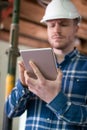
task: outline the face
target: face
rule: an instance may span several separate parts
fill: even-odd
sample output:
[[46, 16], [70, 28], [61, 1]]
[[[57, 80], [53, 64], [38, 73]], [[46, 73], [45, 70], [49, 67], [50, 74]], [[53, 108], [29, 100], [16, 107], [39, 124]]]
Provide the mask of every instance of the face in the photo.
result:
[[72, 45], [73, 47], [73, 42], [75, 35], [77, 31], [78, 26], [76, 24], [74, 20], [66, 19], [56, 19], [58, 20], [53, 20], [47, 21], [47, 27], [48, 39], [50, 43], [53, 48], [63, 50], [71, 47]]

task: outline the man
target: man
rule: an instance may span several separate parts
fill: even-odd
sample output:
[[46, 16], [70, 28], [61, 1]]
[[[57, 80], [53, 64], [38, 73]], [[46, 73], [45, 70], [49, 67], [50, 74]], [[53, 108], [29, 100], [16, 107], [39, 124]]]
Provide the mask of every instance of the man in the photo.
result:
[[25, 130], [86, 130], [87, 128], [87, 57], [83, 55], [82, 56], [78, 50], [74, 49], [74, 45], [75, 35], [78, 29], [78, 24], [80, 16], [79, 15], [76, 9], [72, 3], [68, 0], [52, 0], [54, 1], [50, 2], [46, 9], [46, 10], [45, 14], [41, 22], [45, 22], [47, 25], [48, 38], [49, 42], [53, 49], [56, 57], [57, 58], [58, 74], [56, 80], [52, 81], [46, 79], [32, 61], [29, 62], [29, 63], [38, 79], [31, 78], [25, 69], [23, 63], [19, 61], [19, 79], [17, 83], [15, 88], [13, 89], [6, 102], [6, 112], [9, 118], [20, 116], [26, 109], [27, 111], [26, 126]]

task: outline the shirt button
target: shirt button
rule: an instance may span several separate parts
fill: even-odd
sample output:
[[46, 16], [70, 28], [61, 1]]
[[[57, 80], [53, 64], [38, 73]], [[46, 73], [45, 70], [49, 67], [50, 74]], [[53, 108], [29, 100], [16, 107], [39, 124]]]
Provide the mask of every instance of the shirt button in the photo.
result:
[[61, 66], [58, 67], [61, 68]]
[[18, 101], [16, 101], [16, 104], [18, 104]]
[[77, 79], [77, 82], [79, 82], [79, 79]]
[[24, 94], [24, 90], [22, 90], [23, 95]]
[[51, 121], [50, 118], [47, 118], [47, 121]]

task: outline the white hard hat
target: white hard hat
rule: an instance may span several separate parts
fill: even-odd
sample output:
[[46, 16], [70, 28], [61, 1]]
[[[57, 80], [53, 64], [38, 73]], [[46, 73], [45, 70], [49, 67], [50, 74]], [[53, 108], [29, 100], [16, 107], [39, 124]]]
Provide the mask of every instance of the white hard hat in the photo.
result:
[[73, 3], [72, 4], [71, 0], [52, 0], [48, 5], [46, 9], [45, 14], [42, 19], [41, 22], [46, 22], [47, 20], [58, 19], [62, 18], [73, 19], [80, 17], [80, 15], [77, 10]]

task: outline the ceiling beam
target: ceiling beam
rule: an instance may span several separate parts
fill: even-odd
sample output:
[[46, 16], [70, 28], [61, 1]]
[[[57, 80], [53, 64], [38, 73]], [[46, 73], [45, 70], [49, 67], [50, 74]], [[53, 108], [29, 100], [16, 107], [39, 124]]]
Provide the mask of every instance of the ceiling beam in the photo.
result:
[[[45, 41], [47, 41], [47, 34], [46, 27], [44, 26], [39, 25], [35, 24], [31, 23], [33, 22], [25, 21], [20, 19], [19, 26], [19, 33], [26, 35], [29, 35], [31, 37], [35, 37], [33, 38], [39, 39]], [[9, 17], [3, 21], [4, 29], [9, 30], [10, 30], [11, 26], [11, 17]]]
[[24, 1], [26, 0], [21, 0], [21, 5], [20, 12], [21, 12], [20, 16], [27, 19], [34, 21], [37, 21], [35, 22], [40, 23], [40, 21], [42, 18], [44, 14], [44, 11], [45, 9], [37, 3], [32, 2], [32, 0], [30, 0]]
[[[25, 45], [26, 46], [38, 48], [49, 47], [49, 43], [48, 42], [44, 42], [39, 40], [35, 40], [31, 38], [27, 37], [26, 37], [19, 35], [18, 43], [21, 45]], [[7, 32], [3, 30], [1, 31], [0, 32], [0, 40], [3, 40], [9, 43], [10, 45], [9, 41], [11, 40], [9, 40], [10, 38], [10, 34], [7, 30]]]
[[[38, 4], [35, 0], [21, 0], [20, 14], [19, 27], [19, 44], [20, 44], [33, 47], [49, 47], [48, 40], [47, 41], [47, 36], [46, 25], [41, 23], [40, 22], [41, 18], [42, 19], [45, 9]], [[84, 4], [80, 2], [83, 0], [72, 0], [73, 2], [77, 7], [79, 11], [82, 16], [82, 21], [80, 25], [79, 24], [79, 29], [77, 34], [76, 35], [77, 37], [82, 38], [86, 40], [87, 40], [87, 12], [86, 14], [87, 10], [87, 4]], [[12, 19], [12, 17], [10, 16], [8, 17], [3, 21], [4, 27], [4, 28], [0, 33], [0, 39], [9, 42], [9, 37], [11, 25]]]
[[81, 16], [85, 18], [86, 20], [87, 18], [87, 0], [71, 0], [75, 5], [77, 8]]

